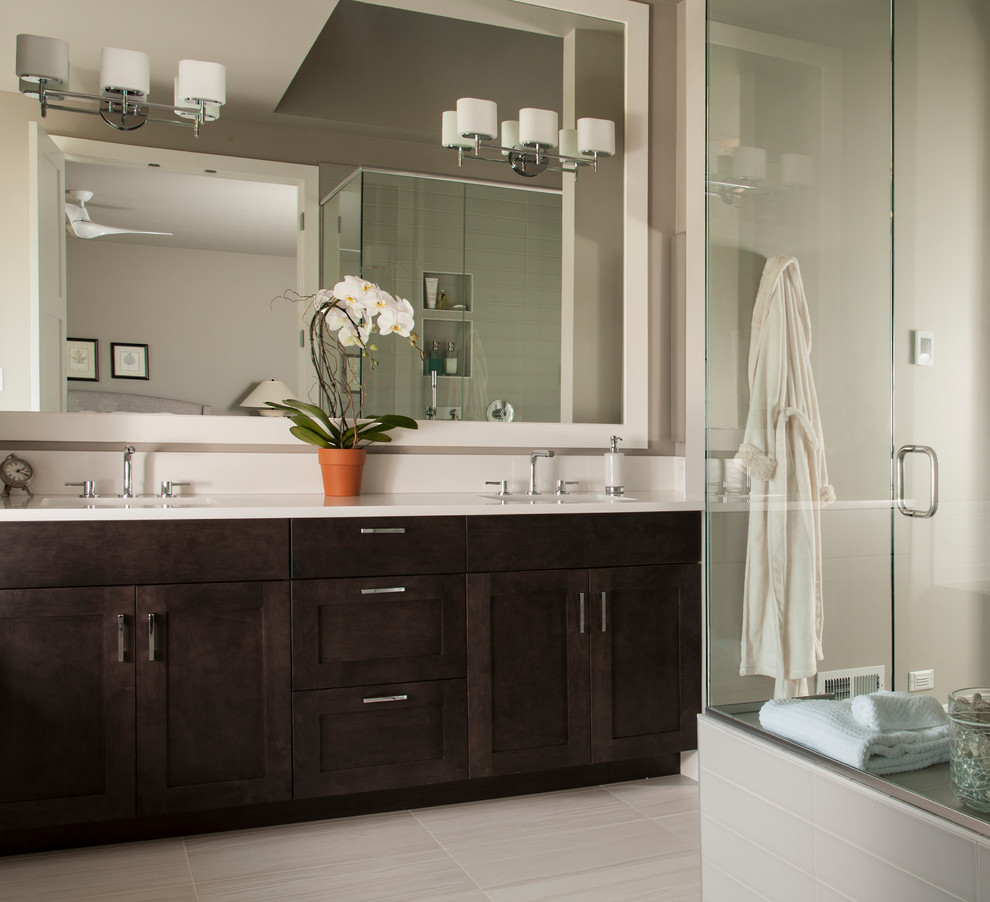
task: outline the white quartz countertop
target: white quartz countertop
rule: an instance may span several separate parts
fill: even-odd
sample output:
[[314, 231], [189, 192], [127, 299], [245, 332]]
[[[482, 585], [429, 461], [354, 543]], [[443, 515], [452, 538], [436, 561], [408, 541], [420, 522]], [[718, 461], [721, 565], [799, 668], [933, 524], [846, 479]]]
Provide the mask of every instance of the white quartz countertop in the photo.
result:
[[704, 499], [691, 499], [677, 491], [630, 491], [628, 495], [619, 498], [583, 493], [564, 495], [543, 494], [534, 498], [521, 494], [500, 498], [494, 495], [459, 493], [414, 493], [366, 494], [352, 498], [332, 498], [314, 494], [194, 495], [165, 499], [151, 496], [123, 499], [114, 497], [84, 498], [70, 495], [14, 496], [0, 499], [0, 522], [33, 521], [57, 521], [270, 518], [440, 516], [642, 512], [658, 511], [704, 510]]

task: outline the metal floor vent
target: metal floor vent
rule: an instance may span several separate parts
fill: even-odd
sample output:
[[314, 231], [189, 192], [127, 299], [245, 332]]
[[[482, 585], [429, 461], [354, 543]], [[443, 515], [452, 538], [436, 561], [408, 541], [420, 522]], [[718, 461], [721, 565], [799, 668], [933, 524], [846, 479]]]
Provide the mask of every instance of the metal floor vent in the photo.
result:
[[885, 688], [885, 665], [878, 665], [872, 667], [858, 668], [821, 672], [817, 674], [816, 685], [816, 694], [832, 694], [837, 699], [849, 699], [858, 695], [871, 693]]

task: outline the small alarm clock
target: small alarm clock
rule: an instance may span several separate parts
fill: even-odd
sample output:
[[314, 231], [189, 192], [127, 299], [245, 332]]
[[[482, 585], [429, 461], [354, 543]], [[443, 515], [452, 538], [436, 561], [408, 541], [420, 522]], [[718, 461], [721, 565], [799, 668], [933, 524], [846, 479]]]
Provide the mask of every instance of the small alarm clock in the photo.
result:
[[3, 495], [9, 495], [12, 488], [21, 489], [29, 495], [33, 495], [29, 486], [36, 476], [31, 464], [11, 453], [0, 464], [0, 479], [4, 484]]

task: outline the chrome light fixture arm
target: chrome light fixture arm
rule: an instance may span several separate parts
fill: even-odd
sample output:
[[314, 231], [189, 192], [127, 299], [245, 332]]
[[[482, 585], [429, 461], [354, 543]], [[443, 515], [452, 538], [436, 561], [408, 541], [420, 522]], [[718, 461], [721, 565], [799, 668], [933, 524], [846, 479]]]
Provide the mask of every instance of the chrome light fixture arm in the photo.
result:
[[[199, 137], [201, 124], [206, 122], [206, 101], [198, 101], [199, 112], [189, 119], [151, 118], [149, 110], [166, 110], [174, 113], [174, 105], [155, 103], [139, 99], [142, 95], [126, 91], [98, 95], [67, 91], [61, 88], [48, 88], [44, 79], [38, 82], [38, 94], [42, 118], [46, 118], [49, 109], [101, 116], [106, 123], [117, 130], [132, 131], [149, 122], [193, 128], [195, 136]], [[52, 99], [59, 101], [66, 99], [95, 101], [99, 104], [98, 110], [53, 103]]]

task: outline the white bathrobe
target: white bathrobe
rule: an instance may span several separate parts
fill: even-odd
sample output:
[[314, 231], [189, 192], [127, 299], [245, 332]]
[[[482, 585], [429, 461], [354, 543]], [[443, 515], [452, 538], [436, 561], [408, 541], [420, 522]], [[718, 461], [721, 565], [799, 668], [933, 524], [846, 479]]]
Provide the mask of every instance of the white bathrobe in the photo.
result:
[[775, 677], [775, 698], [809, 694], [807, 679], [815, 674], [822, 655], [822, 625], [823, 621], [820, 505], [834, 501], [834, 491], [828, 482], [819, 409], [810, 361], [811, 339], [810, 321], [797, 259], [779, 256], [767, 260], [754, 307], [749, 362], [750, 408], [743, 442], [736, 456], [752, 477], [743, 607], [740, 674], [761, 674]]

